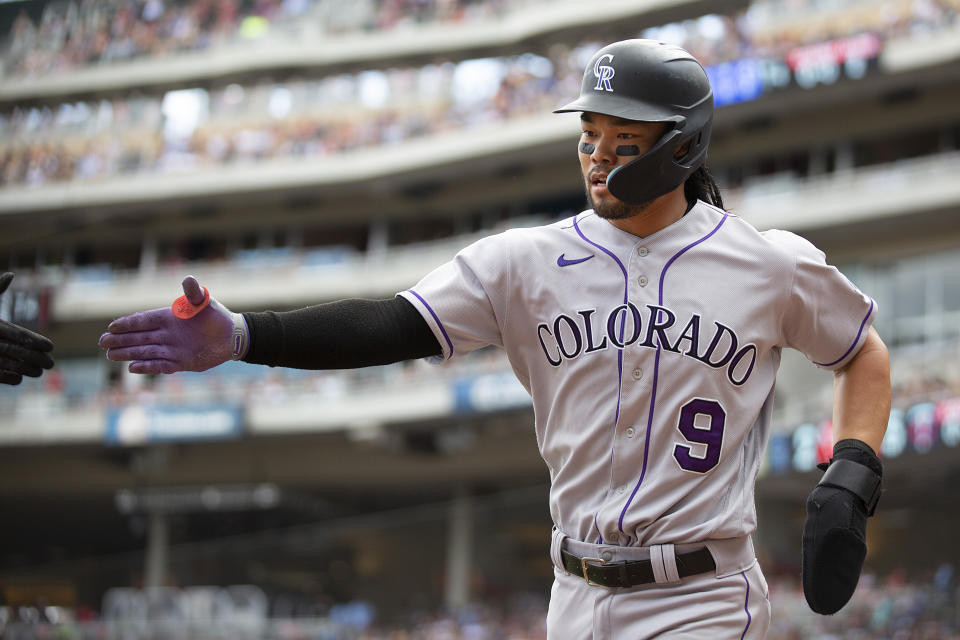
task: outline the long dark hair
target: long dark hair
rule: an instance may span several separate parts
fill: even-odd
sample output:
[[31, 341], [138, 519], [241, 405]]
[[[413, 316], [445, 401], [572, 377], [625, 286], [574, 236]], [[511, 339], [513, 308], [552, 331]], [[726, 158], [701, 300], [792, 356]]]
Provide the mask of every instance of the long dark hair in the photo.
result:
[[721, 209], [724, 209], [720, 189], [712, 175], [705, 164], [694, 171], [686, 181], [684, 187], [685, 196], [688, 202], [694, 202], [697, 200], [702, 200], [711, 204]]

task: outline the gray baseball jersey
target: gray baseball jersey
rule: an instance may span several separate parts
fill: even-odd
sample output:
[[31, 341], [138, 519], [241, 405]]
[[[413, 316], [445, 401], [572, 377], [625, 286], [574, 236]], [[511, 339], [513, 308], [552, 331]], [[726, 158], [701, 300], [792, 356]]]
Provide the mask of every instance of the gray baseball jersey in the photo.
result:
[[552, 479], [550, 508], [555, 525], [571, 538], [593, 543], [640, 546], [741, 537], [755, 530], [754, 484], [769, 434], [775, 378], [782, 347], [796, 348], [821, 368], [836, 369], [848, 362], [862, 345], [877, 306], [825, 260], [823, 253], [801, 237], [777, 229], [762, 233], [738, 217], [700, 201], [679, 221], [644, 239], [622, 231], [589, 211], [547, 226], [512, 230], [480, 240], [400, 294], [417, 307], [443, 347], [442, 361], [487, 345], [503, 347], [514, 372], [533, 398], [537, 442]]

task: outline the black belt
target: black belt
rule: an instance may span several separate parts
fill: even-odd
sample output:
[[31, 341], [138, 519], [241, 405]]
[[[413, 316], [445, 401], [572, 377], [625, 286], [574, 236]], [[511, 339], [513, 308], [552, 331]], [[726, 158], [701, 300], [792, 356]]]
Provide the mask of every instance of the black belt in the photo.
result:
[[[629, 587], [656, 582], [651, 560], [607, 562], [599, 558], [581, 558], [565, 550], [561, 550], [564, 567], [568, 572], [584, 579], [588, 585], [610, 587]], [[680, 578], [715, 570], [716, 566], [709, 550], [705, 547], [691, 552], [675, 554], [678, 573]]]

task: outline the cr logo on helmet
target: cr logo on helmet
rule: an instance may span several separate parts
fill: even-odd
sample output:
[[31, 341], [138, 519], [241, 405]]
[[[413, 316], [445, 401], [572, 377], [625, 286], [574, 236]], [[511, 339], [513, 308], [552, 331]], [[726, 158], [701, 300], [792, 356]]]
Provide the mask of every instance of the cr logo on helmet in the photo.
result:
[[597, 90], [613, 91], [610, 81], [615, 75], [615, 70], [612, 66], [600, 64], [606, 60], [611, 63], [615, 55], [611, 54], [607, 54], [598, 58], [594, 66], [594, 74], [597, 78], [597, 83], [594, 89]]

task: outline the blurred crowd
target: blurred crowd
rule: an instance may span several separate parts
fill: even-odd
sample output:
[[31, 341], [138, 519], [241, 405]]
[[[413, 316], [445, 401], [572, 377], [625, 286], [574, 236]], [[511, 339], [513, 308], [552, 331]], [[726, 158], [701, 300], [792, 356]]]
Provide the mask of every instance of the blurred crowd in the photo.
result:
[[[332, 75], [325, 78], [244, 86], [233, 84], [211, 91], [199, 89], [168, 93], [165, 97], [145, 96], [14, 109], [0, 117], [0, 185], [36, 186], [58, 181], [99, 179], [145, 172], [188, 172], [201, 167], [222, 166], [277, 159], [323, 158], [357, 149], [392, 145], [415, 137], [482, 126], [531, 113], [545, 113], [555, 106], [559, 95], [575, 91], [581, 71], [578, 56], [565, 51], [556, 62], [534, 55], [458, 63], [441, 62], [418, 68], [412, 67]], [[557, 83], [566, 83], [562, 92]]]
[[[602, 43], [588, 39], [569, 46], [559, 44], [537, 53], [456, 62], [437, 60], [429, 64], [254, 84], [171, 91], [162, 96], [129, 94], [111, 99], [17, 106], [0, 114], [0, 187], [14, 185], [36, 186], [58, 181], [93, 180], [146, 172], [186, 172], [205, 167], [278, 159], [322, 158], [357, 149], [391, 145], [417, 137], [484, 126], [532, 114], [543, 114], [578, 91], [583, 65]], [[354, 26], [364, 32], [390, 28], [404, 22], [484, 21], [507, 10], [503, 0], [404, 0], [350, 3], [350, 11], [329, 11], [327, 0], [190, 1], [139, 0], [109, 3], [78, 1], [46, 4], [37, 23], [25, 13], [15, 20], [4, 61], [8, 74], [53, 72], [108, 59], [123, 59], [139, 52], [154, 55], [163, 50], [210, 46], [223, 33], [244, 34], [243, 24], [253, 17], [267, 21], [289, 21], [302, 27], [308, 16], [327, 26], [329, 15], [352, 14], [359, 5], [372, 12]], [[794, 46], [863, 33], [919, 36], [960, 26], [960, 0], [885, 1], [881, 11], [864, 9], [872, 3], [838, 0], [831, 2], [758, 0], [736, 16], [714, 15], [646, 30], [635, 35], [673, 41], [691, 50], [706, 65], [750, 57], [782, 59]], [[783, 21], [784, 11], [796, 19]]]
[[[796, 575], [768, 575], [773, 619], [768, 637], [774, 640], [960, 640], [960, 597], [952, 564], [945, 564], [921, 576], [908, 577], [905, 571], [899, 569], [883, 577], [865, 571], [851, 601], [835, 616], [821, 616], [809, 611]], [[378, 621], [374, 609], [369, 603], [355, 602], [332, 606], [322, 621], [303, 619], [272, 620], [256, 633], [240, 633], [235, 636], [255, 640], [289, 640], [305, 638], [322, 640], [545, 640], [546, 595], [517, 593], [506, 607], [475, 603], [456, 612], [411, 610], [391, 621]], [[123, 637], [132, 640], [154, 637], [160, 626], [141, 625], [138, 632], [129, 624], [125, 626], [98, 620], [96, 615], [85, 615], [82, 621], [69, 608], [0, 607], [0, 633], [11, 640], [34, 640], [42, 638], [82, 639], [120, 636], [116, 632], [122, 627], [127, 630]], [[202, 637], [226, 638], [222, 630], [210, 629]], [[168, 633], [162, 637], [176, 638], [180, 636]]]
[[401, 620], [390, 623], [373, 623], [359, 633], [356, 640], [546, 640], [546, 601], [544, 595], [519, 593], [514, 595], [511, 603], [507, 606], [494, 607], [480, 604], [469, 606], [457, 612], [411, 612]]
[[[434, 23], [443, 24], [494, 18], [502, 14], [507, 3], [503, 0], [354, 0], [348, 3], [330, 0], [70, 0], [65, 2], [48, 1], [32, 11], [25, 9], [18, 14], [11, 27], [3, 61], [4, 73], [9, 76], [41, 76], [96, 64], [122, 61], [143, 57], [157, 58], [176, 53], [207, 50], [218, 46], [241, 45], [246, 41], [270, 38], [278, 41], [298, 37], [320, 39], [355, 33], [386, 32], [397, 28]], [[526, 3], [514, 0], [510, 4], [515, 7]]]
[[954, 566], [945, 564], [922, 576], [908, 577], [905, 571], [897, 570], [885, 576], [865, 572], [850, 603], [835, 616], [821, 616], [813, 613], [807, 605], [797, 576], [774, 576], [769, 579], [772, 620], [769, 637], [773, 640], [960, 640], [960, 593], [957, 586]]
[[[392, 30], [434, 24], [475, 23], [502, 19], [508, 14], [531, 5], [549, 10], [547, 0], [356, 0], [346, 4], [333, 0], [70, 0], [39, 3], [34, 9], [21, 11], [11, 25], [3, 58], [4, 74], [10, 76], [38, 76], [140, 57], [156, 58], [179, 52], [196, 51], [270, 37], [278, 42], [302, 39], [320, 41], [337, 36], [388, 32]], [[887, 0], [878, 11], [875, 3], [858, 0], [755, 0], [748, 9], [734, 16], [699, 23], [692, 21], [649, 31], [645, 35], [669, 40], [688, 48], [706, 64], [757, 54], [783, 53], [796, 45], [864, 31], [878, 31], [893, 35], [924, 31], [951, 21], [960, 5], [954, 0]]]

